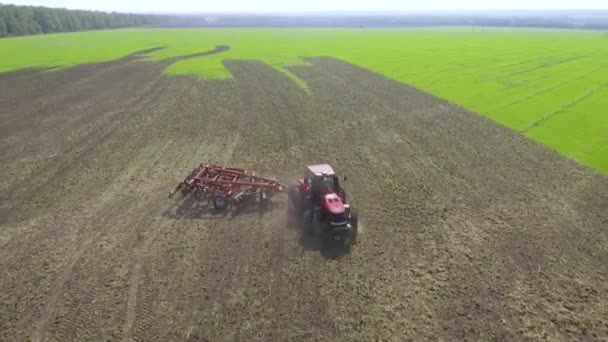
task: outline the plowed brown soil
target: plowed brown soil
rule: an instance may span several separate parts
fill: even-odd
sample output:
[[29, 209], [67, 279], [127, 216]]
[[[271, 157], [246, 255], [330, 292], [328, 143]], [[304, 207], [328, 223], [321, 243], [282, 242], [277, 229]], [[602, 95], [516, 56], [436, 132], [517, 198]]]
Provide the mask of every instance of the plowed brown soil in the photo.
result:
[[[235, 79], [226, 81], [200, 81], [193, 78], [161, 76], [165, 65], [128, 60], [51, 71], [28, 71], [0, 76], [0, 341], [77, 341], [92, 340], [177, 341], [440, 340], [607, 340], [608, 331], [608, 179], [509, 130], [451, 104], [349, 64], [329, 58], [313, 58], [310, 66], [291, 69], [311, 88], [305, 92], [284, 75], [257, 61], [225, 61]], [[190, 199], [167, 200], [167, 192], [203, 159], [246, 167], [291, 180], [310, 162], [328, 162], [350, 177], [347, 186], [365, 227], [360, 243], [345, 255], [323, 247], [318, 241], [303, 240], [287, 221], [283, 200], [276, 199], [274, 211], [212, 215]]]

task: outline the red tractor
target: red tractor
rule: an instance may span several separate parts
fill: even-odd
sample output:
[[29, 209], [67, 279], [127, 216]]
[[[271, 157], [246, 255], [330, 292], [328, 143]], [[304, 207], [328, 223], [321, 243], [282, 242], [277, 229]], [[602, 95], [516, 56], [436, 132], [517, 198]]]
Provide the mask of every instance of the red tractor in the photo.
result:
[[292, 214], [297, 217], [301, 226], [305, 233], [311, 233], [318, 236], [327, 237], [334, 240], [341, 240], [347, 243], [355, 242], [357, 237], [358, 219], [355, 210], [347, 204], [345, 191], [340, 184], [339, 179], [330, 165], [322, 164], [307, 166], [304, 177], [298, 179], [298, 184], [289, 188], [289, 208]]

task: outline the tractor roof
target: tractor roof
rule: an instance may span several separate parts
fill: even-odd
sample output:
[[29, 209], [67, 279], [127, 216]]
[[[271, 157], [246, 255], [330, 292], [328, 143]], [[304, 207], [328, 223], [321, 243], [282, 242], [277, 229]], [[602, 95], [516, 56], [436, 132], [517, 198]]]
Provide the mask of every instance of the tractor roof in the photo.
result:
[[316, 176], [321, 176], [325, 175], [330, 176], [336, 175], [333, 169], [330, 165], [326, 164], [321, 164], [317, 165], [312, 165], [308, 166], [308, 170], [313, 174]]

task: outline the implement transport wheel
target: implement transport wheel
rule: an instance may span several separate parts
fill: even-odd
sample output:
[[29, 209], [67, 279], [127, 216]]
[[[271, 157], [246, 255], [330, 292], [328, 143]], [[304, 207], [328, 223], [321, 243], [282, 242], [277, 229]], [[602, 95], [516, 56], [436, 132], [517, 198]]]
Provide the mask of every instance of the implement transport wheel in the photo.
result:
[[223, 195], [216, 195], [213, 199], [213, 206], [215, 210], [221, 211], [226, 210], [228, 206], [228, 202], [227, 198]]
[[263, 211], [270, 210], [272, 206], [272, 203], [270, 199], [266, 193], [265, 192], [261, 192], [259, 195], [259, 208]]

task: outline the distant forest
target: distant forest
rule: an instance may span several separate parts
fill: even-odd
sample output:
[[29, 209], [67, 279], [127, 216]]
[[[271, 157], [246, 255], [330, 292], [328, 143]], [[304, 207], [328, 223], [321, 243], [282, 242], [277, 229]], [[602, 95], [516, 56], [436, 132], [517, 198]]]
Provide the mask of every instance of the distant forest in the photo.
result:
[[608, 29], [608, 10], [504, 11], [401, 13], [390, 12], [380, 13], [345, 13], [269, 14], [199, 14], [165, 15], [129, 14], [23, 6], [0, 4], [0, 37], [18, 36], [38, 34], [133, 27], [360, 27], [413, 27], [436, 26], [480, 26], [594, 29]]
[[201, 14], [183, 15], [175, 17], [164, 25], [182, 27], [361, 27], [418, 27], [441, 26], [515, 27], [558, 28], [583, 29], [608, 29], [608, 10], [536, 10], [524, 11], [515, 11], [421, 12], [348, 13], [319, 13], [297, 14], [241, 14], [207, 15]]
[[70, 32], [75, 31], [108, 29], [141, 26], [147, 26], [165, 24], [168, 22], [169, 17], [156, 15], [145, 15], [110, 13], [92, 11], [72, 10], [41, 7], [6, 5], [0, 4], [0, 37], [29, 35], [47, 33]]

